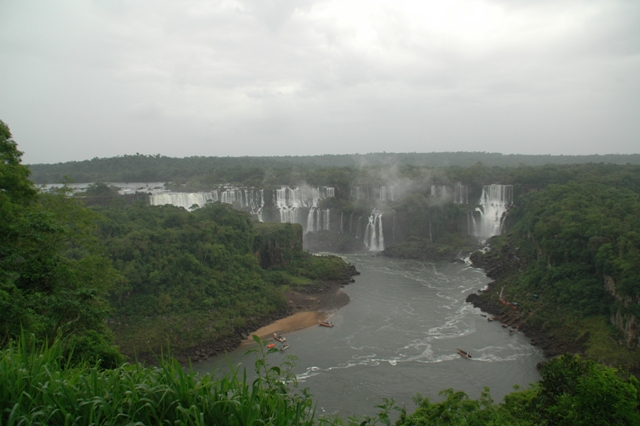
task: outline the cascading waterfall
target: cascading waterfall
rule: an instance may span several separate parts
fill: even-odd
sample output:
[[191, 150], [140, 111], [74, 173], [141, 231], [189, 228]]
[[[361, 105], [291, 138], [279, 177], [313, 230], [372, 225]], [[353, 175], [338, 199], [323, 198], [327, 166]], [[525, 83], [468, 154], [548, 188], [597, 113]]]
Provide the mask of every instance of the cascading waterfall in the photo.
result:
[[446, 199], [447, 195], [447, 187], [444, 185], [431, 185], [431, 196], [442, 199]]
[[295, 190], [287, 187], [276, 189], [276, 204], [280, 213], [280, 223], [299, 223], [298, 218], [299, 201]]
[[363, 241], [366, 247], [371, 251], [380, 251], [384, 250], [384, 237], [382, 223], [382, 212], [376, 209], [374, 209], [369, 217], [368, 223], [366, 227]]
[[[352, 226], [353, 218], [354, 213], [352, 212], [349, 219], [349, 233], [350, 235], [354, 235], [352, 230]], [[356, 231], [357, 233], [357, 230]]]
[[246, 203], [245, 206], [250, 209], [250, 213], [257, 216], [259, 222], [263, 222], [264, 196], [264, 190], [244, 190]]
[[263, 221], [262, 214], [265, 204], [263, 190], [228, 188], [209, 192], [188, 193], [176, 192], [169, 192], [149, 195], [149, 205], [162, 205], [169, 204], [184, 208], [188, 210], [193, 206], [203, 207], [210, 202], [220, 202], [233, 205], [238, 208], [247, 209], [253, 214], [257, 216], [259, 221]]
[[[239, 197], [241, 201], [242, 199], [242, 191], [238, 189], [232, 188], [228, 188], [230, 189], [224, 189], [226, 190], [220, 192], [220, 201], [225, 204], [234, 204]], [[239, 202], [242, 203], [242, 201]], [[237, 196], [239, 195], [240, 197]]]
[[398, 200], [397, 199], [396, 187], [394, 186], [390, 186], [389, 188], [388, 186], [389, 194], [389, 200], [392, 201]]
[[316, 207], [311, 207], [308, 214], [307, 221], [306, 232], [316, 232], [322, 230], [330, 230], [330, 210], [328, 209], [323, 210]]
[[453, 202], [457, 204], [468, 204], [468, 188], [466, 185], [460, 184], [459, 183], [454, 186], [454, 197]]
[[[319, 209], [319, 203], [322, 199], [335, 196], [335, 188], [331, 187], [301, 187], [295, 188], [283, 187], [275, 190], [276, 205], [280, 213], [280, 222], [298, 223], [306, 227], [305, 232], [315, 232], [319, 230], [329, 230], [330, 224], [330, 213], [329, 209]], [[309, 209], [305, 222], [301, 211], [304, 207]]]
[[216, 190], [212, 192], [186, 193], [173, 192], [169, 193], [153, 194], [149, 196], [149, 205], [162, 205], [169, 204], [187, 209], [188, 210], [193, 206], [203, 207], [209, 202], [218, 202], [218, 194]]
[[475, 236], [482, 240], [486, 240], [492, 236], [500, 234], [503, 228], [503, 221], [506, 213], [513, 200], [513, 185], [504, 185], [494, 184], [485, 186], [484, 185], [481, 197], [479, 201], [479, 205], [475, 210], [478, 214], [473, 214], [473, 232]]

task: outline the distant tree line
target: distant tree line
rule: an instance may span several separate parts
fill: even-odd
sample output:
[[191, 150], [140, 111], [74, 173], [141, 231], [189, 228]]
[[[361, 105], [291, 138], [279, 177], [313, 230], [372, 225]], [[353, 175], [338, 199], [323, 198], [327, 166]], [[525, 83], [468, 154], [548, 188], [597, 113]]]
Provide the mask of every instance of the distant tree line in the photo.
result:
[[30, 164], [31, 179], [37, 184], [60, 183], [69, 178], [73, 182], [171, 182], [182, 184], [192, 181], [202, 184], [239, 183], [256, 186], [295, 183], [309, 170], [344, 168], [393, 167], [404, 166], [438, 168], [449, 167], [470, 167], [480, 163], [488, 167], [511, 167], [597, 163], [612, 164], [640, 164], [640, 154], [619, 155], [615, 154], [566, 156], [505, 154], [480, 152], [435, 152], [431, 153], [379, 153], [344, 155], [249, 157], [195, 157], [175, 158], [158, 155], [131, 155], [52, 164]]

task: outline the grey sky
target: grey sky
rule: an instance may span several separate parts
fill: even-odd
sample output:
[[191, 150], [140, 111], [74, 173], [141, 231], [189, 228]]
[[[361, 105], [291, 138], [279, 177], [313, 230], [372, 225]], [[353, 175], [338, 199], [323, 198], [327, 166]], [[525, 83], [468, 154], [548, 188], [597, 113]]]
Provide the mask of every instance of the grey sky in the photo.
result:
[[49, 163], [138, 153], [183, 156], [301, 155], [382, 152], [479, 151], [532, 154], [640, 153], [640, 1], [634, 0], [424, 0], [420, 1], [332, 0], [239, 0], [233, 1], [101, 0], [1, 0], [0, 5], [0, 118], [9, 125], [27, 163]]

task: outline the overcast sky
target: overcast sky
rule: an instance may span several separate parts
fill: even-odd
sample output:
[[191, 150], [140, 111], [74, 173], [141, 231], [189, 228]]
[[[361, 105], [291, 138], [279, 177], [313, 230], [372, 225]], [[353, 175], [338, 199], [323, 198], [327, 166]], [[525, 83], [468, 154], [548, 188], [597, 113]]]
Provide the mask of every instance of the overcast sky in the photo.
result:
[[183, 156], [307, 155], [382, 152], [478, 151], [532, 154], [640, 153], [640, 0], [393, 0], [231, 0], [227, 1], [99, 0], [0, 0], [0, 118], [8, 124], [28, 163], [51, 163], [139, 153]]

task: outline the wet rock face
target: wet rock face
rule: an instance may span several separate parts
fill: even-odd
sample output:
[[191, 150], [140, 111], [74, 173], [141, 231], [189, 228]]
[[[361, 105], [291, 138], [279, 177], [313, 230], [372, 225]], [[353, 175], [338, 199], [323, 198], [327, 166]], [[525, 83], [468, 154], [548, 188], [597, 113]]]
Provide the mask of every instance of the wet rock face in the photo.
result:
[[[623, 334], [627, 347], [631, 348], [636, 347], [640, 347], [640, 341], [638, 338], [638, 331], [639, 323], [638, 319], [635, 315], [628, 313], [624, 313], [619, 309], [613, 314], [612, 314], [610, 319], [617, 329], [621, 331]], [[604, 275], [604, 286], [608, 293], [615, 297], [617, 301], [627, 308], [634, 304], [640, 304], [640, 299], [629, 296], [625, 296], [623, 297], [617, 293], [615, 280], [610, 276]]]
[[492, 249], [486, 252], [476, 251], [470, 255], [470, 260], [474, 266], [483, 269], [488, 277], [498, 280], [504, 277], [515, 270], [522, 269], [523, 266], [518, 255], [518, 248], [514, 247], [510, 244], [506, 244], [498, 249]]

